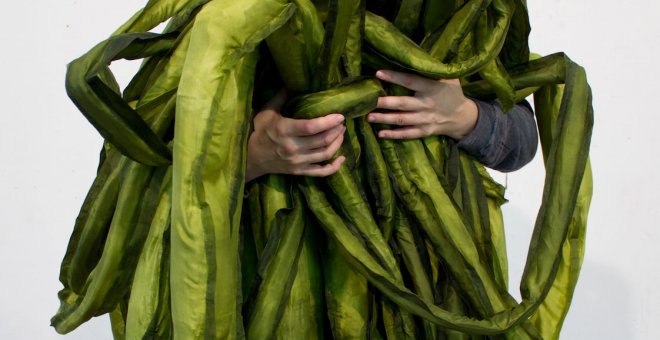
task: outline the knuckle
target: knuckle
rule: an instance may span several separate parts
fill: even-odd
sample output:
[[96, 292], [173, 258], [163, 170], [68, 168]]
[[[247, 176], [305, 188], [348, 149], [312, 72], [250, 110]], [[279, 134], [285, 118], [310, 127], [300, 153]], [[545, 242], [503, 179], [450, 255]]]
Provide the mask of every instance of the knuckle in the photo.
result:
[[299, 150], [299, 147], [295, 144], [291, 142], [286, 142], [288, 143], [284, 143], [281, 148], [284, 155], [289, 156], [295, 155]]
[[322, 153], [323, 160], [327, 160], [331, 158], [335, 151], [334, 148], [329, 148], [325, 150]]
[[336, 138], [339, 138], [339, 135], [335, 134], [329, 134], [325, 136], [324, 137], [322, 141], [324, 146], [327, 145], [328, 145], [335, 141]]
[[289, 161], [293, 158], [294, 154], [284, 146], [282, 145], [275, 148], [275, 153], [276, 155], [280, 160]]
[[310, 160], [306, 157], [302, 156], [295, 156], [297, 157], [292, 157], [290, 161], [291, 165], [298, 167], [302, 167], [306, 166], [310, 164]]
[[409, 87], [408, 88], [413, 85], [414, 82], [413, 82], [412, 78], [405, 76], [401, 76], [400, 79], [401, 84], [405, 87]]
[[320, 168], [317, 174], [321, 177], [325, 177], [333, 173], [331, 165], [327, 165], [321, 168]]
[[434, 132], [432, 125], [425, 125], [421, 127], [421, 132], [422, 132], [424, 136], [429, 136], [435, 133]]
[[283, 122], [281, 121], [277, 123], [272, 130], [273, 130], [274, 136], [279, 137], [285, 136], [286, 134], [286, 125], [280, 122]]
[[312, 134], [314, 131], [314, 122], [310, 121], [304, 121], [301, 126], [301, 132], [305, 134]]
[[434, 111], [436, 107], [436, 102], [428, 98], [421, 101], [422, 107], [424, 109], [430, 111]]

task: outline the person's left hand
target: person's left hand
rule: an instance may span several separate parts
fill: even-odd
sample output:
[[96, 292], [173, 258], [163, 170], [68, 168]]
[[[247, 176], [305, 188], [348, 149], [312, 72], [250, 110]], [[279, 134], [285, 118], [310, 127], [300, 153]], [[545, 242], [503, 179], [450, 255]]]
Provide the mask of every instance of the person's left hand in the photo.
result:
[[478, 112], [476, 104], [471, 100], [465, 97], [458, 79], [450, 79], [432, 80], [415, 75], [387, 70], [380, 70], [375, 74], [381, 80], [402, 86], [415, 91], [415, 96], [387, 96], [379, 98], [377, 108], [392, 110], [394, 112], [371, 112], [366, 119], [371, 123], [391, 124], [399, 127], [392, 129], [386, 129], [379, 131], [378, 136], [382, 138], [399, 139], [408, 139], [419, 138], [434, 135], [445, 135], [458, 140], [465, 136], [473, 130], [477, 120]]
[[344, 155], [330, 161], [333, 156], [342, 145], [345, 129], [343, 116], [337, 112], [321, 117], [310, 119], [293, 119], [281, 116], [280, 111], [286, 100], [286, 95], [284, 91], [280, 93], [271, 99], [261, 111], [256, 114], [253, 120], [254, 131], [249, 136], [247, 148], [246, 182], [266, 174], [287, 174], [320, 177], [328, 176], [338, 171], [345, 159]]

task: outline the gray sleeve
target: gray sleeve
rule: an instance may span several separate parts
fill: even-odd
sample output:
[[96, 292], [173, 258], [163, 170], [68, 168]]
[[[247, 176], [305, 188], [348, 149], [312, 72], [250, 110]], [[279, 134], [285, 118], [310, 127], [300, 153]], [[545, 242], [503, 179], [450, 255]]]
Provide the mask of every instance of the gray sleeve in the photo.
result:
[[526, 101], [520, 102], [505, 114], [498, 102], [474, 100], [477, 105], [479, 113], [475, 129], [469, 134], [460, 140], [457, 145], [486, 166], [499, 171], [508, 172], [517, 170], [532, 160], [536, 152], [538, 141], [538, 136], [532, 108]]

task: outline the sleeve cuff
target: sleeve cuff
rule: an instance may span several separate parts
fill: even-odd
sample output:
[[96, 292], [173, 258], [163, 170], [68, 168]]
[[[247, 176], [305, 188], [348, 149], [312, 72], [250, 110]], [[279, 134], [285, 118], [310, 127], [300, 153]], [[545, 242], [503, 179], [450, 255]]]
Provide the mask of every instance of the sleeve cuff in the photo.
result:
[[458, 141], [457, 146], [472, 155], [481, 158], [484, 150], [488, 145], [493, 132], [496, 111], [493, 106], [482, 101], [473, 99], [477, 106], [478, 110], [478, 115], [475, 127], [470, 133]]

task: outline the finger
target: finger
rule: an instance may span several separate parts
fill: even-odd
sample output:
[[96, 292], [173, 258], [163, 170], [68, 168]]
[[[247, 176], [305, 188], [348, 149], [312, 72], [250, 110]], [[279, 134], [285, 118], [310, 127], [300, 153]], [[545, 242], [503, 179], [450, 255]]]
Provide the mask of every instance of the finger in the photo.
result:
[[287, 118], [283, 121], [281, 134], [291, 136], [311, 136], [333, 128], [343, 123], [344, 119], [344, 116], [338, 113], [334, 113], [325, 116], [312, 119], [291, 119]]
[[310, 164], [296, 171], [296, 174], [309, 176], [316, 177], [323, 177], [331, 175], [338, 171], [345, 160], [345, 156], [340, 156], [330, 163], [326, 164]]
[[389, 70], [380, 70], [376, 72], [376, 77], [384, 81], [399, 85], [407, 88], [414, 91], [419, 92], [427, 92], [435, 86], [437, 85], [435, 81], [431, 79], [429, 79], [412, 74], [405, 73]]
[[416, 97], [408, 96], [384, 96], [378, 98], [377, 107], [378, 108], [400, 111], [419, 111], [426, 110], [427, 108], [426, 104]]
[[388, 130], [382, 130], [378, 132], [378, 137], [386, 139], [415, 139], [425, 137], [431, 135], [431, 133], [421, 126], [410, 126], [401, 128]]
[[304, 149], [309, 150], [320, 148], [330, 145], [339, 135], [344, 133], [346, 129], [344, 125], [338, 125], [328, 130], [327, 130], [318, 134], [310, 136], [298, 137], [296, 143]]
[[332, 143], [325, 147], [314, 149], [307, 153], [297, 155], [291, 158], [291, 163], [299, 165], [302, 164], [307, 164], [318, 163], [326, 161], [331, 158], [337, 151], [341, 147], [344, 137], [341, 133]]
[[372, 123], [389, 124], [401, 126], [405, 126], [426, 124], [431, 123], [432, 115], [425, 113], [408, 113], [404, 112], [390, 113], [381, 113], [373, 112], [368, 114], [367, 118], [368, 122]]

